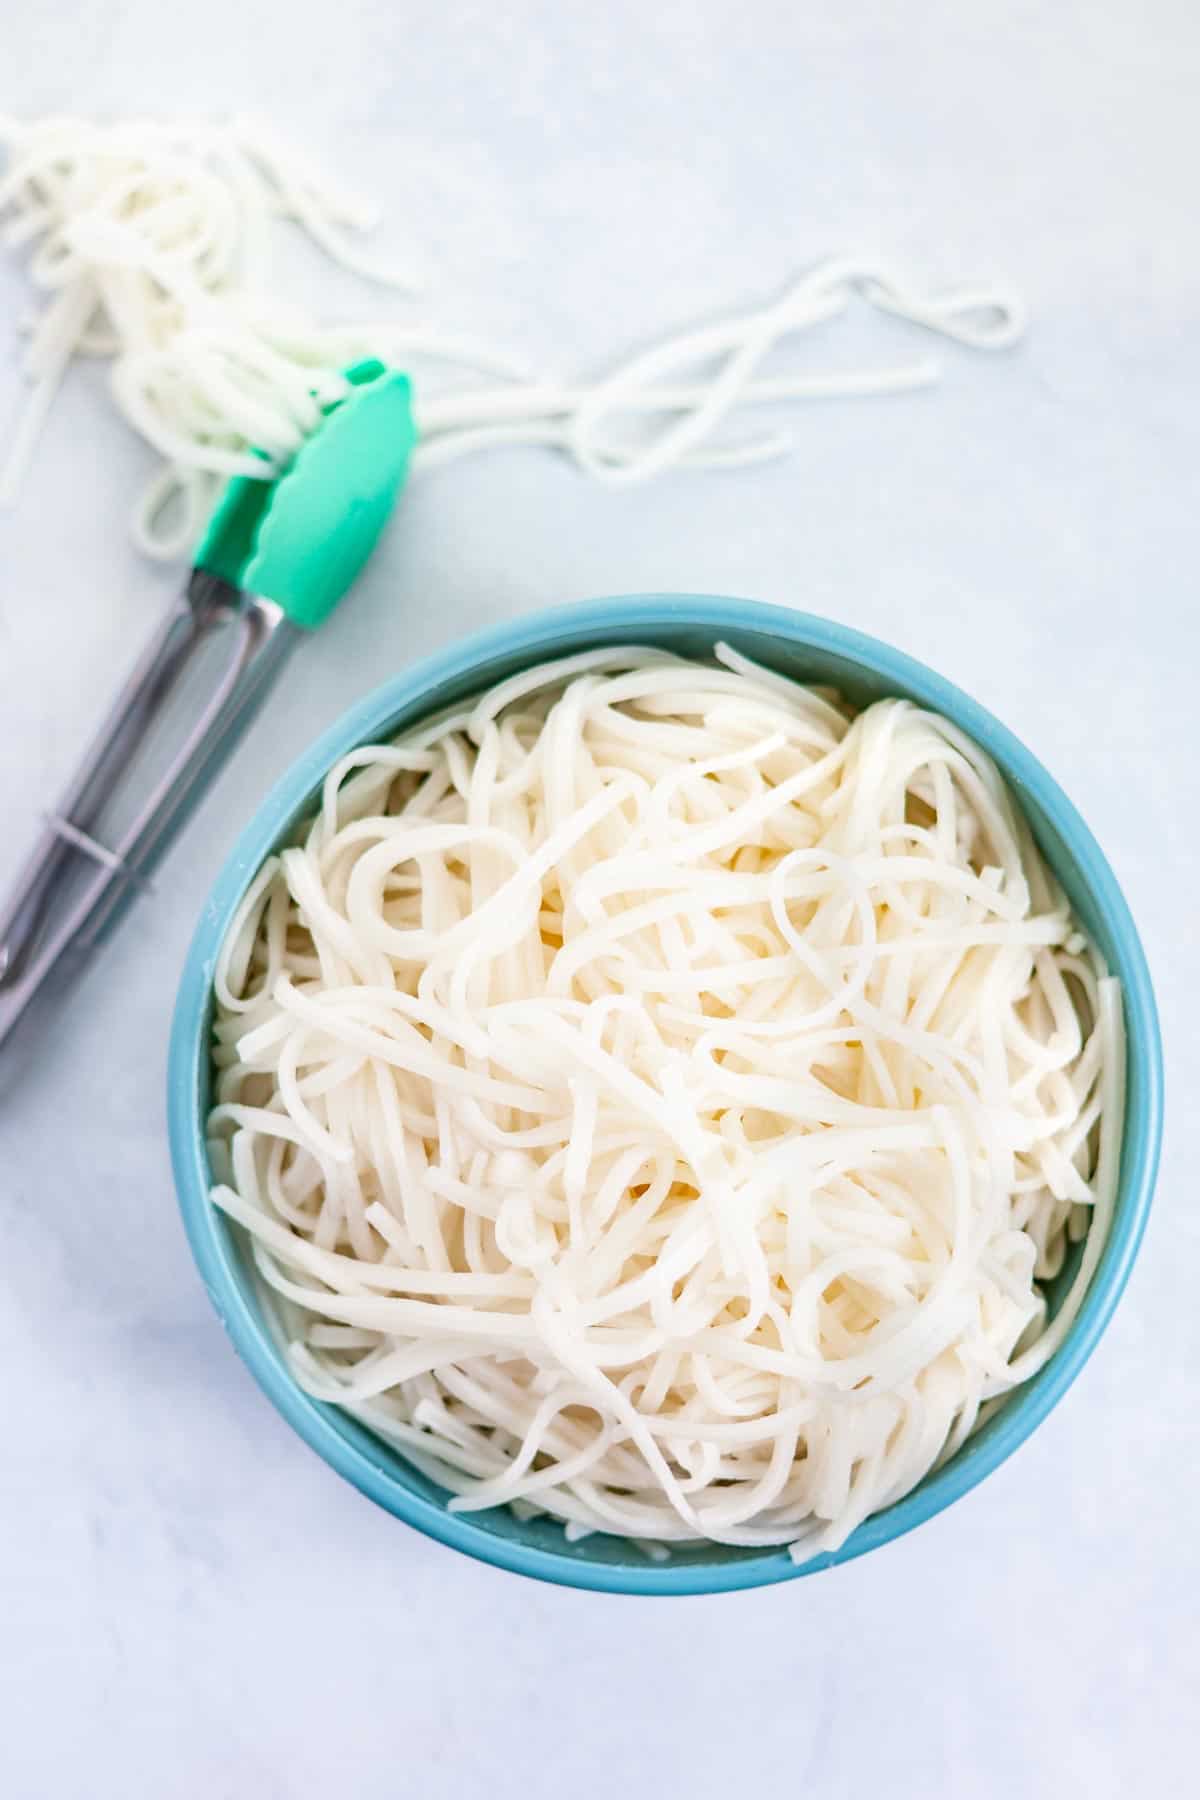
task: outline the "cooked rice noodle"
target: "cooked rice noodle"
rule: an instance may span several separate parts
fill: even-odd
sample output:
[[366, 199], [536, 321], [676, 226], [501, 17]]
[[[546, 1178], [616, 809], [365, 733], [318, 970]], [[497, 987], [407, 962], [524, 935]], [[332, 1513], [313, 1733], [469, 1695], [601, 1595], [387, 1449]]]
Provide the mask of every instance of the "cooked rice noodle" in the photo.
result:
[[928, 356], [865, 368], [763, 371], [779, 347], [846, 310], [856, 297], [975, 350], [1005, 349], [1021, 337], [1025, 310], [1010, 292], [988, 288], [928, 294], [878, 259], [834, 259], [812, 268], [781, 300], [666, 339], [589, 383], [534, 378], [512, 354], [415, 317], [320, 327], [270, 288], [271, 223], [288, 218], [333, 263], [391, 287], [412, 288], [411, 280], [362, 255], [358, 240], [375, 222], [374, 212], [295, 147], [251, 119], [221, 125], [128, 121], [102, 125], [59, 116], [24, 125], [0, 116], [0, 143], [9, 156], [0, 184], [0, 244], [28, 255], [30, 277], [45, 303], [27, 326], [30, 394], [0, 470], [0, 502], [13, 499], [68, 366], [79, 354], [111, 358], [111, 394], [121, 416], [163, 459], [134, 512], [134, 538], [150, 555], [181, 556], [195, 543], [221, 480], [234, 475], [268, 479], [292, 456], [329, 406], [347, 393], [346, 365], [370, 356], [414, 372], [419, 465], [432, 466], [480, 450], [523, 444], [555, 447], [595, 479], [616, 484], [643, 481], [677, 466], [734, 469], [785, 453], [791, 440], [779, 429], [724, 435], [736, 414], [785, 401], [899, 393], [936, 382], [941, 371]]
[[[693, 1541], [827, 1551], [958, 1450], [984, 1415], [1053, 1356], [1077, 1312], [1109, 1231], [1120, 1151], [1124, 1068], [1120, 993], [1078, 925], [991, 761], [946, 721], [900, 699], [851, 710], [720, 649], [713, 667], [638, 648], [591, 652], [514, 677], [457, 714], [343, 758], [327, 777], [319, 810], [250, 885], [216, 968], [214, 1202], [244, 1229], [298, 1382], [345, 1409], [473, 1510], [507, 1504], [562, 1521], [571, 1539], [606, 1531], [654, 1548]], [[1050, 1318], [1044, 1284], [1061, 1273], [1065, 1291]]]

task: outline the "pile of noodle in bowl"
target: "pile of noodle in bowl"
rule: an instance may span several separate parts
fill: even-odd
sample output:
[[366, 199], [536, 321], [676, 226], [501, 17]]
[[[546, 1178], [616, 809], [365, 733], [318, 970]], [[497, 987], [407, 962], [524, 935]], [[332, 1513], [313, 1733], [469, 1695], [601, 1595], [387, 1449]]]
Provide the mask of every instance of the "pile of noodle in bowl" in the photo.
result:
[[[507, 680], [461, 711], [343, 757], [327, 775], [319, 808], [256, 876], [226, 938], [216, 976], [213, 1201], [246, 1230], [302, 1388], [342, 1407], [471, 1510], [502, 1506], [563, 1521], [569, 1538], [615, 1533], [660, 1558], [683, 1542], [790, 1547], [797, 1561], [841, 1545], [863, 1519], [906, 1494], [1054, 1353], [1069, 1329], [1101, 1255], [1114, 1204], [1125, 1092], [1121, 1000], [989, 758], [945, 719], [898, 698], [854, 709], [719, 649], [712, 666], [640, 647], [585, 652]], [[1082, 1238], [1077, 1270], [1052, 1321], [1042, 1289]]]

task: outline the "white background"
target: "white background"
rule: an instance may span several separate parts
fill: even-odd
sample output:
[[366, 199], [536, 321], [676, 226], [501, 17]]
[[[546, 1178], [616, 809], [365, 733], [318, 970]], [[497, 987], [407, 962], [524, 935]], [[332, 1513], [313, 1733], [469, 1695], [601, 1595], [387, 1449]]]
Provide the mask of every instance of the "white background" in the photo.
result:
[[[389, 246], [424, 256], [447, 324], [492, 331], [569, 370], [660, 331], [773, 293], [814, 257], [846, 247], [895, 252], [934, 277], [1001, 275], [1024, 289], [1035, 320], [1026, 348], [1006, 359], [946, 350], [946, 383], [927, 395], [798, 411], [792, 461], [742, 476], [684, 476], [614, 495], [536, 451], [484, 459], [415, 481], [370, 577], [290, 673], [140, 910], [0, 1113], [0, 1789], [8, 1800], [304, 1800], [313, 1795], [720, 1797], [766, 1790], [821, 1796], [1193, 1795], [1200, 1780], [1197, 1491], [1197, 929], [1197, 554], [1200, 241], [1196, 212], [1200, 22], [1193, 1], [535, 0], [484, 2], [60, 0], [4, 10], [0, 99], [16, 111], [264, 111], [387, 203]], [[172, 1197], [163, 1132], [163, 1065], [173, 987], [206, 886], [268, 782], [349, 702], [410, 659], [488, 621], [569, 598], [657, 587], [725, 591], [797, 603], [883, 635], [931, 662], [1001, 714], [1061, 778], [1109, 852], [1143, 930], [1162, 1000], [1173, 1104], [1156, 1216], [1119, 1317], [1076, 1388], [1023, 1452], [948, 1513], [885, 1551], [813, 1580], [741, 1595], [657, 1603], [550, 1590], [463, 1560], [373, 1509], [313, 1457], [269, 1408], [221, 1335], [190, 1262]], [[73, 374], [16, 515], [0, 526], [0, 865], [14, 862], [175, 577], [139, 562], [125, 538], [125, 515], [147, 460], [107, 411], [99, 371]], [[19, 399], [9, 329], [27, 298], [11, 258], [0, 270], [0, 419]], [[313, 272], [313, 306], [344, 313], [380, 301]], [[882, 356], [926, 346], [909, 327], [881, 320], [862, 337]]]

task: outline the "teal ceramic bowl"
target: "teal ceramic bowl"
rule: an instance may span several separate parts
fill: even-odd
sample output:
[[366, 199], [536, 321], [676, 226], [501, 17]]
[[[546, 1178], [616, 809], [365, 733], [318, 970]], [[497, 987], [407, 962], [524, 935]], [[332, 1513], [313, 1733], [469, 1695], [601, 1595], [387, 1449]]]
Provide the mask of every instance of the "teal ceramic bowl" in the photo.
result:
[[[1159, 1152], [1162, 1099], [1161, 1047], [1153, 993], [1139, 936], [1112, 871], [1080, 815], [1043, 767], [1001, 723], [957, 688], [899, 651], [827, 620], [757, 603], [709, 596], [648, 595], [595, 602], [523, 618], [472, 637], [396, 676], [351, 710], [310, 748], [272, 790], [238, 842], [203, 909], [181, 981], [169, 1060], [169, 1124], [175, 1178], [188, 1239], [213, 1304], [240, 1354], [271, 1401], [311, 1447], [369, 1498], [426, 1534], [489, 1563], [558, 1584], [637, 1594], [679, 1595], [735, 1590], [796, 1578], [876, 1549], [925, 1521], [973, 1488], [1021, 1444], [1068, 1389], [1104, 1332], [1127, 1279], [1148, 1215]], [[1128, 1047], [1128, 1106], [1115, 1223], [1090, 1290], [1064, 1344], [1045, 1368], [1009, 1400], [948, 1464], [930, 1475], [906, 1498], [865, 1522], [839, 1551], [795, 1566], [783, 1549], [766, 1553], [706, 1546], [677, 1550], [661, 1565], [616, 1538], [597, 1536], [572, 1545], [552, 1521], [519, 1521], [508, 1510], [466, 1515], [448, 1512], [445, 1492], [340, 1411], [307, 1396], [292, 1379], [262, 1308], [237, 1229], [210, 1205], [204, 1123], [210, 1102], [211, 981], [218, 950], [240, 899], [258, 867], [315, 801], [324, 773], [343, 753], [364, 742], [379, 741], [537, 662], [613, 643], [649, 644], [703, 659], [719, 639], [796, 680], [834, 685], [856, 703], [899, 694], [941, 712], [984, 747], [1004, 772], [1076, 911], [1123, 985]], [[1069, 1264], [1050, 1299], [1052, 1309], [1071, 1276]]]

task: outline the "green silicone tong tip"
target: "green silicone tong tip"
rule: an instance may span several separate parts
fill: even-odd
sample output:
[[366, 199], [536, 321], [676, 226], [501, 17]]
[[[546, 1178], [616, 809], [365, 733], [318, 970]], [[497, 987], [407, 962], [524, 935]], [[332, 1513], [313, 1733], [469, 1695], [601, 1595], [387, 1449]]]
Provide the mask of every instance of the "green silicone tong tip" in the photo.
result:
[[371, 554], [394, 505], [416, 442], [409, 377], [370, 359], [346, 370], [350, 393], [329, 408], [321, 427], [305, 442], [289, 466], [272, 481], [236, 476], [223, 491], [195, 556], [195, 565], [236, 588], [274, 601], [295, 626], [315, 630], [335, 608]]

